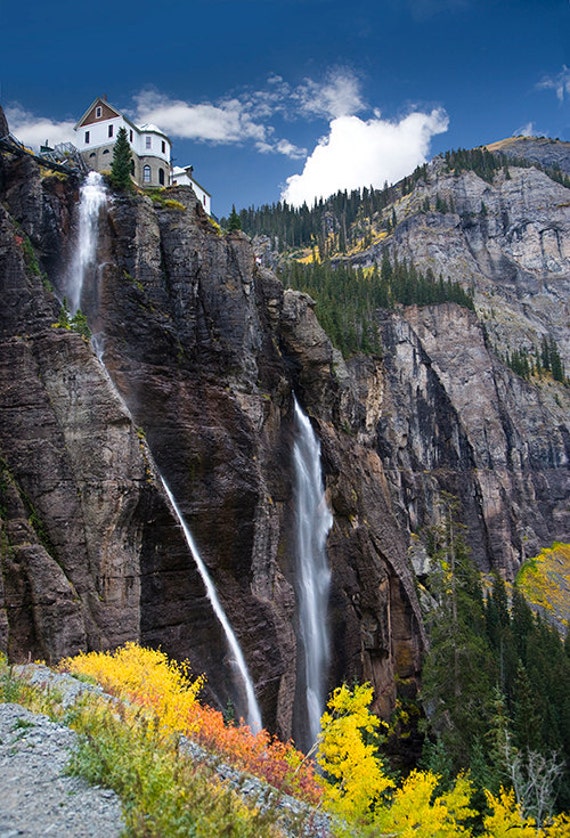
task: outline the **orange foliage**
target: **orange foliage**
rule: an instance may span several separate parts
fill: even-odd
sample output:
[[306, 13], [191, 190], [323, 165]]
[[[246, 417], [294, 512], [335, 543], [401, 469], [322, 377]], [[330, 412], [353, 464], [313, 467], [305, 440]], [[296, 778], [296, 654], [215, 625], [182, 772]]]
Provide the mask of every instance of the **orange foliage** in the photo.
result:
[[246, 725], [232, 726], [226, 724], [221, 713], [199, 702], [197, 695], [203, 684], [203, 676], [192, 681], [188, 662], [179, 663], [170, 661], [162, 651], [142, 648], [133, 643], [128, 643], [114, 652], [96, 652], [81, 654], [62, 663], [63, 667], [76, 674], [94, 677], [109, 693], [151, 710], [168, 730], [184, 734], [237, 767], [263, 779], [281, 791], [292, 794], [311, 804], [318, 804], [322, 795], [322, 786], [311, 762], [290, 743], [284, 743], [263, 730], [254, 735]]
[[322, 788], [311, 761], [307, 760], [291, 743], [283, 743], [264, 729], [254, 735], [248, 726], [227, 726], [221, 713], [207, 706], [197, 704], [192, 712], [193, 738], [208, 750], [213, 750], [224, 755], [237, 767], [265, 779], [271, 784], [282, 791], [293, 794], [314, 805], [318, 804], [322, 795]]

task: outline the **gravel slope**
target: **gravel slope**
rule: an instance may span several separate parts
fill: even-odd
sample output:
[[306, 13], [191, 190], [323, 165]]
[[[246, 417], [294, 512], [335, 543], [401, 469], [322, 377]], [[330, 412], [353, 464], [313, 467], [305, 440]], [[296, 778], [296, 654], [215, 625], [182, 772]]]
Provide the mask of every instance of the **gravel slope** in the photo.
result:
[[14, 838], [18, 836], [41, 836], [46, 835], [63, 838], [113, 838], [120, 835], [123, 827], [120, 802], [114, 792], [89, 785], [81, 779], [65, 776], [64, 771], [77, 736], [72, 730], [50, 721], [46, 716], [33, 713], [17, 704], [0, 704], [0, 838]]

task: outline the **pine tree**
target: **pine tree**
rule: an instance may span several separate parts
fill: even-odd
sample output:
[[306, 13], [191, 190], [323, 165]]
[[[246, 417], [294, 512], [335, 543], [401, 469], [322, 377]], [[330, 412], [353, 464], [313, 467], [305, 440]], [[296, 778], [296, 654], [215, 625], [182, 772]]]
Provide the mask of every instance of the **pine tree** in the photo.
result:
[[242, 225], [240, 216], [236, 210], [235, 205], [232, 205], [232, 210], [228, 222], [228, 231], [238, 231], [242, 229]]
[[129, 191], [133, 191], [133, 184], [131, 179], [132, 163], [132, 155], [126, 129], [122, 126], [118, 132], [114, 150], [110, 177], [110, 181], [113, 187], [120, 190]]

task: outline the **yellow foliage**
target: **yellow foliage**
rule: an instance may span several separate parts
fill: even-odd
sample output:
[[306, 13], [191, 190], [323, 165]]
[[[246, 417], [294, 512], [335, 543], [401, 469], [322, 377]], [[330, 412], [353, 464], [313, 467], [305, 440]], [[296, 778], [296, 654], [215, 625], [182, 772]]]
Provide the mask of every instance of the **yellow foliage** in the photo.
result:
[[564, 813], [554, 817], [551, 825], [544, 830], [545, 834], [549, 838], [570, 838], [570, 815]]
[[485, 792], [489, 807], [493, 812], [484, 819], [485, 834], [483, 838], [536, 838], [544, 833], [537, 831], [534, 819], [524, 819], [520, 805], [516, 802], [514, 791], [502, 789], [497, 797], [487, 790]]
[[570, 619], [570, 544], [556, 542], [549, 548], [544, 548], [539, 555], [524, 562], [517, 575], [516, 584], [530, 604], [538, 606], [558, 618], [562, 624], [568, 626]]
[[307, 264], [320, 263], [321, 261], [319, 253], [316, 247], [308, 248], [303, 250], [303, 254], [295, 259], [295, 261], [301, 264]]
[[373, 689], [368, 683], [351, 689], [346, 685], [337, 688], [327, 704], [328, 710], [322, 715], [317, 761], [324, 773], [325, 786], [324, 805], [333, 812], [350, 821], [369, 821], [372, 807], [379, 801], [383, 793], [395, 784], [384, 774], [381, 761], [377, 758], [374, 744], [365, 742], [365, 736], [374, 734], [383, 722], [367, 710], [372, 699]]
[[433, 799], [433, 795], [439, 778], [430, 772], [412, 771], [394, 795], [392, 804], [388, 807], [381, 807], [377, 810], [374, 824], [377, 835], [379, 830], [383, 833], [404, 838], [442, 838], [446, 836], [469, 835], [470, 831], [461, 823], [476, 813], [468, 806], [473, 790], [470, 782], [463, 774], [458, 777], [452, 789]]
[[132, 700], [136, 698], [137, 702], [153, 710], [166, 728], [170, 730], [187, 730], [197, 698], [205, 680], [202, 675], [191, 681], [189, 663], [169, 661], [164, 652], [140, 647], [132, 642], [112, 652], [92, 652], [62, 661], [62, 666], [75, 674], [91, 676], [106, 690], [123, 699]]

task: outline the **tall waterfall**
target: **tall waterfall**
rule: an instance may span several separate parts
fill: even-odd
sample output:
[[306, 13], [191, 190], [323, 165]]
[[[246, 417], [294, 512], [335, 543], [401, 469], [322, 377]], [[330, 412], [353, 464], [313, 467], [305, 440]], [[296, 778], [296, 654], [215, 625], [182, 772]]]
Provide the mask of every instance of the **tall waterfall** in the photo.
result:
[[87, 270], [95, 264], [97, 252], [98, 226], [100, 209], [106, 202], [106, 192], [102, 175], [96, 172], [90, 172], [80, 189], [79, 214], [79, 225], [77, 242], [66, 281], [66, 297], [71, 314], [76, 314], [81, 305], [81, 296]]
[[327, 612], [331, 573], [328, 564], [326, 552], [326, 539], [333, 522], [324, 494], [320, 458], [320, 446], [308, 418], [303, 412], [295, 398], [295, 432], [294, 455], [296, 517], [296, 558], [300, 635], [304, 660], [306, 714], [310, 744], [315, 742], [320, 730], [320, 718], [324, 709], [326, 693], [326, 678], [330, 654], [327, 624]]
[[164, 479], [161, 477], [164, 488], [181, 525], [188, 546], [204, 583], [208, 597], [215, 613], [224, 631], [228, 645], [235, 660], [245, 692], [247, 708], [246, 721], [253, 732], [258, 732], [262, 727], [261, 713], [256, 699], [252, 680], [249, 674], [242, 650], [219, 600], [214, 583], [209, 574], [206, 566], [200, 555], [197, 546], [171, 491]]
[[[70, 312], [74, 315], [80, 307], [83, 288], [87, 272], [91, 268], [96, 267], [98, 232], [100, 210], [104, 206], [107, 197], [103, 179], [100, 174], [91, 171], [80, 190], [78, 233], [74, 252], [65, 284], [65, 291]], [[255, 695], [253, 684], [240, 646], [217, 595], [215, 586], [202, 559], [189, 529], [170, 489], [161, 474], [162, 483], [183, 531], [188, 546], [203, 581], [215, 614], [221, 624], [241, 681], [245, 695], [246, 712], [245, 718], [252, 731], [257, 732], [262, 728], [261, 714]], [[100, 336], [95, 345], [101, 366], [106, 370]]]

